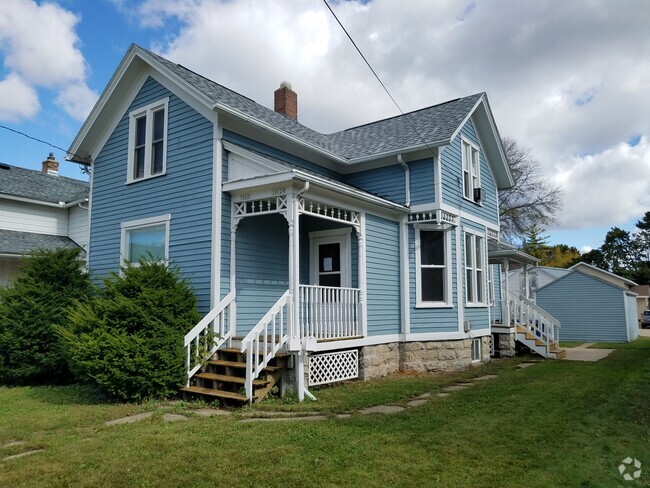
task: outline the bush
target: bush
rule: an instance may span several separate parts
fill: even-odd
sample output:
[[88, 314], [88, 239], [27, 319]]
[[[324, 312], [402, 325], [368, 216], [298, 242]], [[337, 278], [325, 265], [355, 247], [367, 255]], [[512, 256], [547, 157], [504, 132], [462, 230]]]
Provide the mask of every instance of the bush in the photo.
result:
[[185, 380], [183, 336], [201, 319], [197, 309], [197, 301], [186, 279], [182, 278], [178, 269], [149, 259], [141, 260], [138, 266], [127, 264], [123, 267], [120, 274], [113, 273], [103, 281], [104, 286], [97, 296], [85, 303], [80, 303], [70, 314], [71, 328], [59, 328], [59, 333], [63, 337], [70, 366], [79, 379], [89, 383], [113, 399], [123, 401], [140, 401], [146, 398], [166, 397], [178, 390]]
[[83, 269], [83, 262], [78, 259], [81, 249], [59, 249], [51, 251], [36, 251], [22, 264], [22, 272], [11, 287], [0, 287], [0, 384], [58, 384], [70, 382], [72, 378], [63, 353], [61, 341], [55, 331], [55, 326], [66, 322], [68, 309], [76, 300], [82, 300], [91, 295], [93, 290], [89, 276]]

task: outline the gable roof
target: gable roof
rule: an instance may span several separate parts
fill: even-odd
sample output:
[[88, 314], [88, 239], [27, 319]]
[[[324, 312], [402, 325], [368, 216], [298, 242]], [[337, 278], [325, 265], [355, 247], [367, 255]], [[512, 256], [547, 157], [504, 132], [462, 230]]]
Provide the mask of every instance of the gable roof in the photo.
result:
[[191, 93], [212, 110], [222, 111], [280, 135], [294, 140], [323, 154], [339, 163], [350, 164], [371, 160], [379, 157], [448, 144], [457, 134], [463, 123], [475, 114], [479, 132], [491, 133], [491, 137], [484, 137], [488, 159], [495, 168], [495, 177], [500, 188], [514, 185], [485, 93], [480, 93], [442, 103], [401, 115], [377, 121], [330, 134], [323, 134], [307, 127], [290, 117], [283, 115], [163, 57], [136, 45], [132, 44], [114, 75], [72, 144], [68, 152], [86, 157], [95, 156], [88, 153], [92, 142], [86, 140], [99, 114], [105, 107], [131, 65], [139, 59], [183, 85]]
[[52, 250], [60, 248], [80, 248], [70, 237], [62, 236], [24, 232], [0, 229], [0, 254], [5, 254], [26, 255], [37, 249]]
[[579, 262], [569, 268], [570, 270], [585, 271], [589, 270], [597, 275], [599, 275], [606, 280], [610, 279], [614, 279], [630, 286], [635, 286], [638, 284], [628, 279], [611, 272], [602, 269], [588, 263], [583, 262]]
[[11, 165], [3, 164], [0, 167], [0, 197], [25, 199], [37, 202], [59, 204], [59, 202], [70, 203], [88, 198], [89, 186], [87, 182], [61, 176], [46, 174], [39, 171], [27, 169]]

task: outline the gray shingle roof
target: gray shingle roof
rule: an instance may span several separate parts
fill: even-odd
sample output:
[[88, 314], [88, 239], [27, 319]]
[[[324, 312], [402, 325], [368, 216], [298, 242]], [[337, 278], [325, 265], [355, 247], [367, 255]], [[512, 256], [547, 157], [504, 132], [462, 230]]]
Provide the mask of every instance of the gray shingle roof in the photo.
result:
[[200, 91], [214, 103], [219, 103], [294, 137], [345, 159], [354, 159], [380, 154], [425, 144], [435, 145], [446, 142], [460, 125], [483, 94], [477, 94], [407, 113], [408, 120], [401, 115], [330, 134], [322, 134], [303, 125], [293, 119], [261, 105], [246, 97], [143, 48], [137, 47], [152, 57], [167, 69]]
[[45, 174], [39, 171], [31, 170], [15, 166], [2, 164], [0, 168], [0, 196], [4, 194], [48, 203], [71, 202], [88, 197], [90, 185], [86, 182], [56, 175]]
[[37, 249], [53, 250], [59, 248], [78, 248], [79, 246], [69, 237], [13, 231], [0, 229], [0, 254], [9, 254], [26, 255]]

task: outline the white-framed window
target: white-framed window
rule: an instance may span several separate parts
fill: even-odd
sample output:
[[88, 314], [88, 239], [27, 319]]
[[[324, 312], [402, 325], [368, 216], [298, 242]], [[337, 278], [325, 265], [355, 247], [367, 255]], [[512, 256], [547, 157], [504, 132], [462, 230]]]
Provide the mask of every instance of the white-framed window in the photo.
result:
[[451, 232], [447, 229], [436, 226], [423, 226], [415, 228], [416, 293], [416, 307], [452, 307], [451, 258]]
[[485, 288], [486, 280], [485, 274], [486, 270], [485, 247], [485, 237], [468, 232], [465, 232], [465, 295], [467, 305], [481, 306], [486, 304]]
[[166, 174], [168, 105], [169, 99], [165, 98], [129, 113], [129, 135], [127, 183], [134, 182]]
[[480, 163], [479, 148], [463, 137], [461, 140], [462, 163], [463, 175], [463, 197], [472, 201], [476, 201], [474, 197], [474, 190], [480, 188]]
[[488, 265], [488, 298], [490, 306], [495, 304], [495, 267], [495, 265]]
[[481, 360], [482, 354], [481, 342], [481, 338], [473, 338], [472, 341], [471, 354], [471, 358], [472, 362], [477, 362]]
[[141, 258], [147, 258], [150, 254], [155, 259], [162, 261], [168, 261], [169, 257], [169, 231], [171, 214], [164, 215], [121, 223], [121, 257], [123, 262], [128, 261], [136, 266]]
[[320, 286], [351, 287], [351, 227], [344, 228], [310, 232], [310, 283]]

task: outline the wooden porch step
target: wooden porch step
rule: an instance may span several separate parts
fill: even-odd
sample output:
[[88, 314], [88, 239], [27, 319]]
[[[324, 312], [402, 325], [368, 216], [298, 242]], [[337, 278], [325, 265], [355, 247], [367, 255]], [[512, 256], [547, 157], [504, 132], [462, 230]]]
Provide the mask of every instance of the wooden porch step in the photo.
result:
[[[208, 360], [208, 364], [216, 366], [231, 367], [231, 368], [244, 369], [246, 368], [246, 363], [242, 362], [221, 360]], [[269, 372], [275, 372], [281, 370], [281, 367], [275, 366], [266, 366], [264, 369]]]
[[[241, 384], [245, 384], [245, 378], [236, 376], [202, 372], [194, 375], [194, 377], [207, 380], [222, 382]], [[266, 380], [257, 379], [253, 381], [253, 386], [266, 386], [270, 381]]]
[[[181, 388], [181, 391], [197, 394], [232, 400], [236, 400], [242, 402], [249, 402], [245, 395], [242, 395], [237, 393], [226, 391], [212, 389], [195, 386], [190, 386]], [[257, 397], [253, 395], [253, 401], [257, 399]]]
[[[243, 354], [239, 348], [220, 348], [219, 351], [222, 352], [233, 354], [241, 354], [245, 355], [249, 353], [244, 353]], [[289, 356], [287, 355], [289, 354], [281, 352], [277, 352], [274, 357], [277, 358], [283, 358]]]

